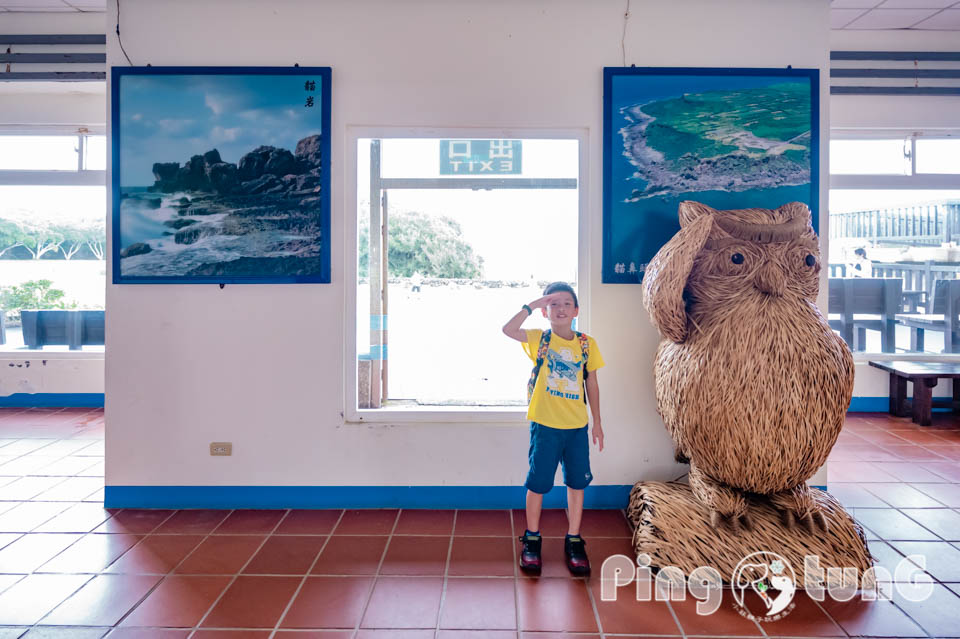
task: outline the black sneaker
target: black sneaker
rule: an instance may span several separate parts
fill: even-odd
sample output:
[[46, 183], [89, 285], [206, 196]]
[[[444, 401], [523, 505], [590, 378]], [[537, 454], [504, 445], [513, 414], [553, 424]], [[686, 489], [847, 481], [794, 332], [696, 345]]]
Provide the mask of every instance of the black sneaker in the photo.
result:
[[565, 545], [564, 549], [567, 566], [571, 573], [577, 576], [584, 576], [590, 574], [590, 563], [585, 550], [585, 541], [579, 536], [570, 536], [568, 535], [565, 540]]
[[525, 534], [519, 537], [521, 544], [521, 548], [519, 564], [521, 569], [525, 572], [538, 575], [541, 573], [542, 564], [541, 555], [541, 548], [542, 540], [540, 535], [529, 534]]

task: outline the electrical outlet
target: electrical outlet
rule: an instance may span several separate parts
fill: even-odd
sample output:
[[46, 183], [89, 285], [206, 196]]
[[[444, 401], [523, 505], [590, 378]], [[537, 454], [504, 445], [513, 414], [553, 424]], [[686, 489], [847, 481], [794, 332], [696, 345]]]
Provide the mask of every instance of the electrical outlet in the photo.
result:
[[211, 442], [210, 447], [210, 456], [228, 456], [232, 455], [232, 442]]

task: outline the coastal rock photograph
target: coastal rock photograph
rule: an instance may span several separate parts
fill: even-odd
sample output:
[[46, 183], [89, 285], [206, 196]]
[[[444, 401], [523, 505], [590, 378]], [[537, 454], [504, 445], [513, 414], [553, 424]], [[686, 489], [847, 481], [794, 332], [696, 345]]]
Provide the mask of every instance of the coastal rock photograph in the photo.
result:
[[305, 282], [329, 280], [327, 163], [321, 95], [323, 84], [316, 69], [297, 69], [297, 73], [266, 74], [122, 75], [120, 87], [120, 168], [113, 177], [120, 180], [118, 225], [113, 231], [120, 281], [178, 282]]

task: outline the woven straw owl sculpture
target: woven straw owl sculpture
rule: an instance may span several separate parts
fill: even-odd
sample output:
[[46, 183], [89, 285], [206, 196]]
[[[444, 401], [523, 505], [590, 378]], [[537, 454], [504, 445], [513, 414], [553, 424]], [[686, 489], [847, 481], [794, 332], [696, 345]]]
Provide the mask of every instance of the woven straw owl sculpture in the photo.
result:
[[644, 271], [643, 303], [663, 338], [656, 355], [655, 370], [658, 409], [674, 441], [677, 460], [690, 463], [689, 480], [694, 496], [709, 509], [713, 525], [750, 526], [750, 501], [765, 500], [780, 512], [785, 524], [792, 529], [798, 520], [811, 531], [826, 530], [827, 522], [805, 482], [823, 465], [841, 430], [852, 393], [855, 367], [848, 347], [831, 329], [815, 305], [821, 267], [817, 240], [806, 205], [792, 202], [777, 209], [716, 210], [691, 200], [679, 205], [681, 229], [656, 255]]

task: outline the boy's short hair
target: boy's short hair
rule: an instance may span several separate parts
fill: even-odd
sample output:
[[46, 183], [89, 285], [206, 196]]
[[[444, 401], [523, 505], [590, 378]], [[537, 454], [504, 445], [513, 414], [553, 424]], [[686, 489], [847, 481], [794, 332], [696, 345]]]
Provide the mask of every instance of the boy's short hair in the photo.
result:
[[578, 298], [573, 288], [567, 282], [557, 281], [547, 285], [543, 292], [544, 296], [555, 293], [564, 292], [570, 293], [572, 297], [576, 308], [579, 308]]

